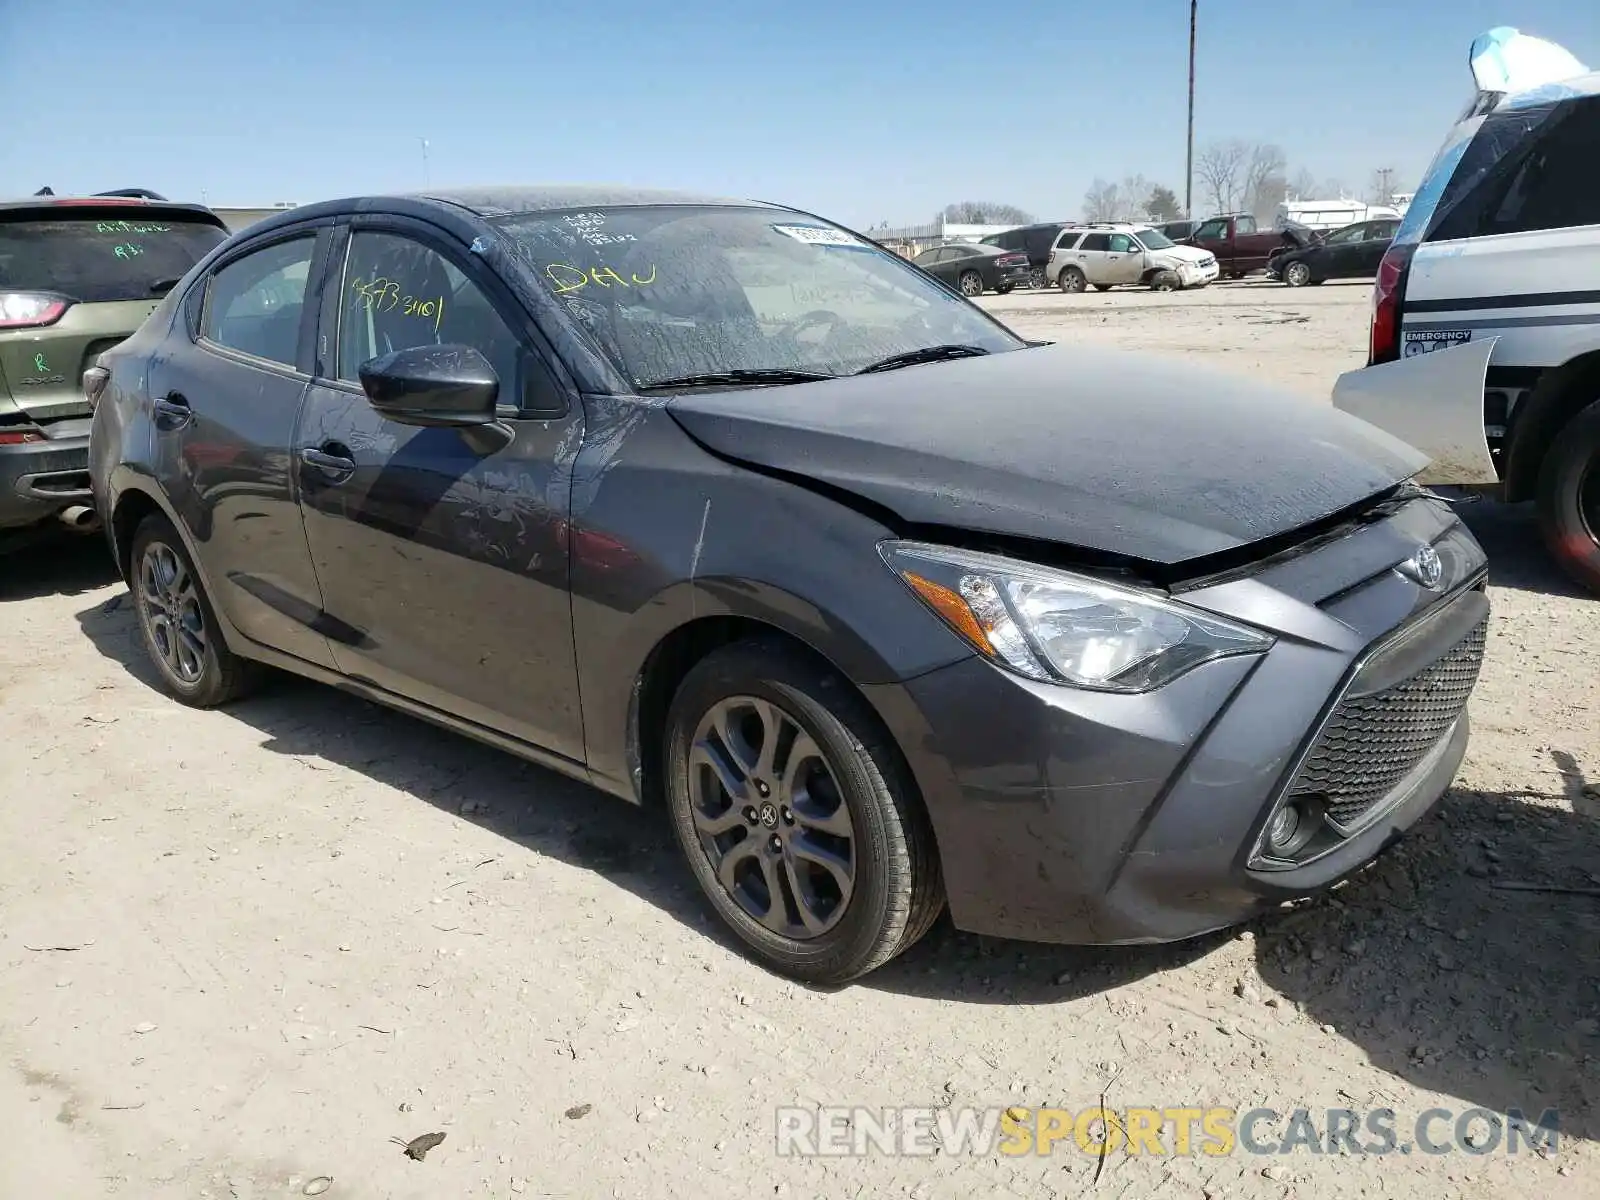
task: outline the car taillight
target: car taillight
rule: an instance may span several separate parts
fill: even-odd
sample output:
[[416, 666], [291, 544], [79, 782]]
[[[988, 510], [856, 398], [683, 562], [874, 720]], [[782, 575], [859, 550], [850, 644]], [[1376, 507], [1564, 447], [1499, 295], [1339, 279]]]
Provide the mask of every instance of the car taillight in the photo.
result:
[[83, 393], [91, 408], [96, 408], [110, 377], [110, 371], [103, 367], [97, 366], [92, 366], [83, 373], [81, 382]]
[[1400, 356], [1400, 334], [1401, 312], [1408, 269], [1416, 247], [1391, 245], [1381, 261], [1372, 295], [1372, 309], [1368, 366], [1396, 361]]
[[0, 445], [15, 445], [43, 441], [43, 434], [32, 427], [25, 429], [0, 428]]
[[1056, 251], [1053, 247], [1048, 253], [1047, 258], [1047, 262], [1053, 262], [1056, 257]]
[[0, 292], [0, 328], [36, 327], [49, 325], [60, 319], [73, 302], [64, 297], [48, 293], [32, 292]]

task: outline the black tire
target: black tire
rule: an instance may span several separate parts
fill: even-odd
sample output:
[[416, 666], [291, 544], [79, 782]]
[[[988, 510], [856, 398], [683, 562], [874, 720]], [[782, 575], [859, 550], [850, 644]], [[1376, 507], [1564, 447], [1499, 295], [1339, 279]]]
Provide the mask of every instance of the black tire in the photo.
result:
[[[761, 639], [737, 643], [712, 652], [688, 673], [671, 704], [665, 732], [666, 791], [673, 831], [696, 879], [715, 911], [761, 963], [782, 974], [811, 984], [840, 984], [873, 971], [923, 937], [943, 909], [942, 879], [932, 833], [900, 754], [869, 708], [844, 678], [780, 641]], [[826, 914], [827, 928], [796, 937], [771, 928], [734, 892], [755, 884], [766, 897], [765, 919], [798, 930], [791, 918], [804, 905], [795, 868], [814, 833], [809, 818], [796, 821], [782, 801], [801, 794], [782, 774], [802, 769], [787, 751], [783, 770], [761, 771], [760, 747], [753, 747], [745, 730], [773, 728], [759, 719], [762, 705], [795, 728], [791, 750], [804, 735], [820, 753], [806, 760], [825, 769], [824, 787], [810, 774], [802, 795], [814, 805], [813, 793], [837, 800], [822, 819], [847, 818], [853, 888]], [[719, 711], [743, 707], [752, 714], [739, 720], [736, 749], [711, 725]], [[753, 866], [734, 887], [723, 885], [713, 853], [721, 855], [722, 872], [740, 880], [740, 866]], [[696, 812], [707, 822], [731, 822], [719, 832], [702, 831]], [[730, 767], [727, 774], [711, 770], [708, 750]], [[756, 759], [755, 770], [744, 771], [736, 764]], [[733, 779], [739, 795], [721, 782]]]
[[1294, 288], [1307, 286], [1315, 282], [1309, 267], [1305, 262], [1297, 261], [1285, 265], [1280, 271], [1281, 280], [1286, 286]]
[[1177, 273], [1170, 270], [1162, 270], [1157, 272], [1150, 278], [1149, 287], [1154, 291], [1167, 292], [1181, 289], [1181, 281]]
[[1068, 266], [1063, 268], [1058, 276], [1057, 285], [1062, 292], [1070, 294], [1078, 294], [1083, 292], [1087, 285], [1086, 277], [1081, 269], [1075, 266]]
[[972, 298], [982, 295], [985, 289], [981, 276], [977, 271], [962, 271], [958, 277], [958, 289], [965, 296]]
[[1113, 285], [1101, 284], [1095, 284], [1094, 286], [1097, 291], [1102, 292], [1107, 292], [1111, 289]]
[[1006, 296], [1013, 290], [1011, 285], [999, 285], [994, 289], [997, 295]]
[[1548, 550], [1568, 574], [1589, 591], [1600, 594], [1600, 400], [1579, 412], [1555, 436], [1540, 467], [1537, 501], [1539, 526]]
[[131, 547], [132, 587], [135, 610], [144, 644], [166, 690], [183, 703], [198, 708], [213, 707], [241, 697], [258, 682], [259, 666], [234, 654], [226, 645], [211, 604], [180, 535], [163, 515], [150, 515], [137, 527]]

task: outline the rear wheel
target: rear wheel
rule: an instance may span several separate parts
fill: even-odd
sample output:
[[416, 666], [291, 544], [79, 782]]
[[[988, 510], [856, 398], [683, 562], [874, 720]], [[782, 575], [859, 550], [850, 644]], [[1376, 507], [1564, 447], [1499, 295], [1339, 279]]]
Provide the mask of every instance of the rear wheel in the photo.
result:
[[1152, 290], [1160, 292], [1168, 292], [1176, 290], [1180, 287], [1181, 281], [1175, 272], [1168, 270], [1162, 270], [1157, 272], [1151, 277], [1149, 285]]
[[943, 907], [942, 885], [932, 835], [899, 754], [866, 705], [843, 678], [780, 642], [754, 640], [719, 649], [689, 671], [670, 708], [666, 733], [667, 791], [674, 833], [697, 881], [719, 916], [763, 963], [782, 974], [817, 984], [843, 983], [879, 967], [925, 934]]
[[1047, 285], [1047, 281], [1045, 271], [1043, 267], [1030, 267], [1029, 278], [1030, 287], [1034, 289], [1044, 289]]
[[985, 289], [980, 275], [975, 271], [969, 270], [961, 273], [958, 279], [958, 286], [963, 295], [970, 297], [980, 296]]
[[213, 609], [187, 551], [175, 528], [164, 516], [152, 515], [139, 524], [131, 546], [132, 584], [136, 612], [146, 648], [168, 691], [185, 704], [201, 708], [217, 706], [244, 695], [257, 680], [256, 665], [233, 654], [225, 644]]
[[1073, 266], [1068, 266], [1063, 268], [1058, 277], [1058, 286], [1062, 292], [1072, 294], [1081, 293], [1086, 289], [1087, 283], [1086, 277], [1080, 268]]
[[1589, 590], [1600, 594], [1600, 400], [1585, 408], [1557, 433], [1541, 466], [1537, 504], [1541, 532], [1551, 554], [1573, 578]]
[[1002, 296], [1007, 295], [1013, 290], [1012, 285], [998, 285], [995, 290], [997, 294]]

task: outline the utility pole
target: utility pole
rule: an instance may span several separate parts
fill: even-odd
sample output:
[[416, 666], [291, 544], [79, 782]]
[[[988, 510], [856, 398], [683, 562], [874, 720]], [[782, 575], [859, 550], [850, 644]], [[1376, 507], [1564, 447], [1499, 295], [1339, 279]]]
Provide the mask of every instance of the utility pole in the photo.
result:
[[1185, 208], [1185, 217], [1192, 218], [1192, 195], [1194, 148], [1194, 110], [1197, 8], [1198, 0], [1190, 0], [1189, 76]]

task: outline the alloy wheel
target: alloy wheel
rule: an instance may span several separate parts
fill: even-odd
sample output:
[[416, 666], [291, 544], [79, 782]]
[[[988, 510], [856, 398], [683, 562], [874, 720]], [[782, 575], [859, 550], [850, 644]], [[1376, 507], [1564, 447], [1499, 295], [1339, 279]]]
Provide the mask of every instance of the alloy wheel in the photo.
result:
[[174, 679], [185, 685], [197, 685], [204, 673], [207, 647], [207, 628], [195, 581], [176, 552], [164, 542], [152, 541], [144, 549], [137, 576], [142, 616], [153, 647]]
[[796, 940], [810, 940], [829, 932], [846, 913], [856, 881], [855, 832], [850, 813], [827, 756], [794, 716], [772, 701], [750, 696], [733, 696], [718, 702], [701, 718], [688, 753], [689, 797], [697, 837], [723, 890], [745, 913], [771, 932]]
[[984, 289], [981, 278], [975, 273], [969, 272], [961, 276], [959, 281], [961, 293], [969, 297], [975, 297], [981, 295]]
[[1032, 267], [1029, 273], [1029, 284], [1032, 289], [1042, 289], [1047, 286], [1047, 282], [1045, 272], [1042, 267]]
[[1297, 287], [1306, 285], [1310, 280], [1310, 273], [1309, 268], [1305, 263], [1297, 262], [1288, 265], [1283, 272], [1284, 281], [1290, 286]]

